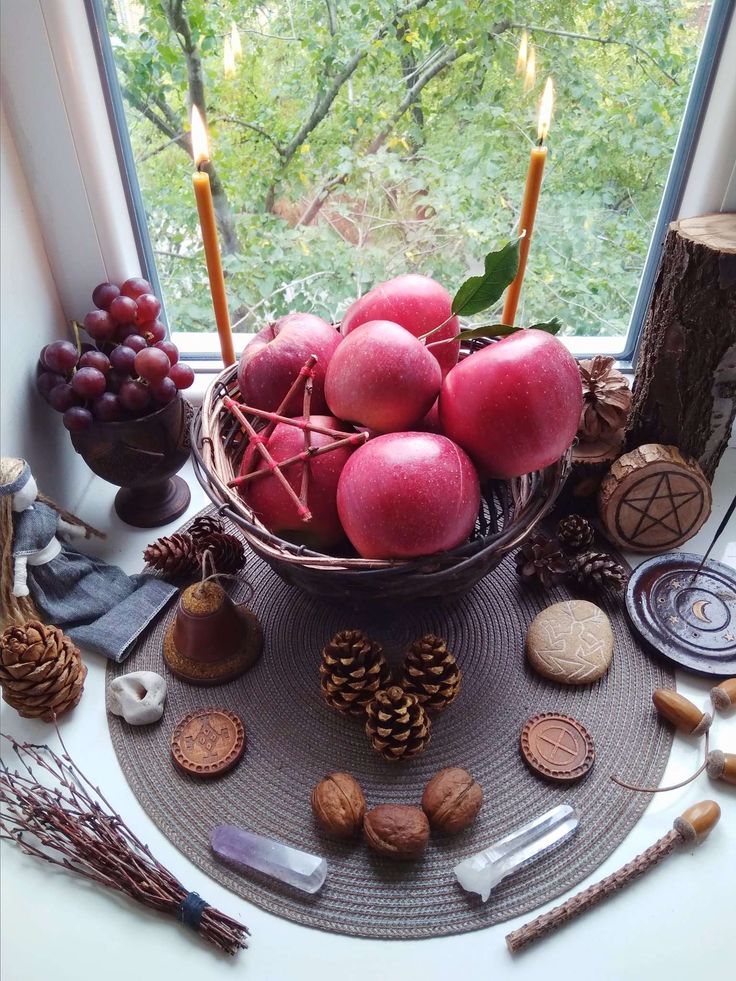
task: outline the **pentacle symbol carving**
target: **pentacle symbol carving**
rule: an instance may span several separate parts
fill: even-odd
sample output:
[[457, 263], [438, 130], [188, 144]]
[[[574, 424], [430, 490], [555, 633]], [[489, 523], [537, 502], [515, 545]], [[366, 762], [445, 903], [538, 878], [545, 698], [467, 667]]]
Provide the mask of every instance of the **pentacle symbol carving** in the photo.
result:
[[703, 491], [696, 481], [686, 473], [675, 470], [668, 470], [645, 476], [631, 485], [624, 493], [619, 502], [616, 512], [616, 529], [623, 540], [639, 545], [654, 544], [664, 547], [674, 544], [684, 539], [695, 525], [702, 510]]

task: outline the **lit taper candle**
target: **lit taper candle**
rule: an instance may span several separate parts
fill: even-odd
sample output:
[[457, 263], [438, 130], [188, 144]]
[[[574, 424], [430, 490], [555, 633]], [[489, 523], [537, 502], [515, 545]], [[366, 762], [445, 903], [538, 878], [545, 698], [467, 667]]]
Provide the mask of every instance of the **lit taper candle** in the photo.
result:
[[196, 169], [192, 179], [197, 206], [215, 316], [223, 362], [226, 367], [236, 362], [223, 272], [217, 233], [216, 219], [209, 176], [202, 168], [209, 159], [209, 150], [206, 128], [197, 107], [193, 107], [191, 121], [192, 148]]
[[549, 131], [553, 101], [553, 90], [552, 79], [548, 77], [540, 105], [538, 124], [538, 142], [531, 150], [530, 161], [518, 229], [521, 236], [518, 273], [506, 292], [502, 319], [503, 324], [513, 325], [515, 318], [526, 267], [547, 154], [547, 148], [544, 143]]

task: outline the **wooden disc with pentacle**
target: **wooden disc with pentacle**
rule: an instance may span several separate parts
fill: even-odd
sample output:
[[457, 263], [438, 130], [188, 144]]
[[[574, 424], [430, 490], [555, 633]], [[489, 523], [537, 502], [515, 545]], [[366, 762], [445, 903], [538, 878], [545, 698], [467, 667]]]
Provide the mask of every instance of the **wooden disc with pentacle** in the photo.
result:
[[607, 536], [620, 547], [639, 552], [658, 552], [676, 548], [696, 534], [709, 515], [712, 502], [710, 485], [697, 463], [682, 456], [676, 447], [659, 444], [645, 444], [622, 456], [615, 462], [602, 482], [598, 497], [599, 514]]

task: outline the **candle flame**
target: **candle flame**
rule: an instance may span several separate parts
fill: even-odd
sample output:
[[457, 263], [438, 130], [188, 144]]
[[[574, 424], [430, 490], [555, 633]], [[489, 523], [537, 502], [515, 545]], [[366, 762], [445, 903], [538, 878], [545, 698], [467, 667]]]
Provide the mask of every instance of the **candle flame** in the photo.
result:
[[550, 127], [552, 113], [554, 93], [552, 80], [550, 76], [546, 82], [542, 98], [540, 104], [538, 123], [538, 137], [540, 142], [544, 141], [548, 135]]
[[523, 31], [521, 35], [516, 64], [516, 74], [521, 74], [525, 71], [527, 66], [528, 46], [528, 36], [526, 31]]
[[533, 89], [536, 79], [536, 56], [534, 47], [530, 46], [525, 70], [524, 83], [524, 92], [526, 93]]
[[233, 51], [230, 37], [226, 36], [224, 40], [223, 59], [223, 71], [225, 76], [230, 77], [235, 74], [235, 56]]
[[209, 149], [207, 131], [203, 119], [196, 106], [193, 105], [191, 115], [191, 136], [193, 157], [196, 165], [198, 166], [205, 161], [209, 160]]
[[240, 33], [235, 22], [233, 20], [231, 27], [230, 43], [234, 60], [237, 60], [242, 57], [242, 47]]

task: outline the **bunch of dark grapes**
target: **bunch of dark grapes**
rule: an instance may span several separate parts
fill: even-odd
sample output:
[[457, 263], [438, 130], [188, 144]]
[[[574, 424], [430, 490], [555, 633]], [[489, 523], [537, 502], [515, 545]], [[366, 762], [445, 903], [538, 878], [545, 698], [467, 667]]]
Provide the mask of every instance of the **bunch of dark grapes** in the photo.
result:
[[62, 412], [64, 424], [69, 431], [85, 430], [95, 420], [107, 422], [136, 418], [154, 411], [172, 401], [180, 390], [190, 387], [195, 379], [191, 367], [180, 362], [176, 344], [166, 339], [165, 325], [157, 319], [162, 306], [145, 279], [135, 277], [127, 280], [119, 287], [111, 283], [100, 284], [94, 289], [92, 299], [96, 307], [84, 319], [84, 330], [97, 344], [82, 344], [80, 349], [70, 341], [56, 341], [43, 348], [40, 355], [37, 376], [37, 390], [55, 410]]

